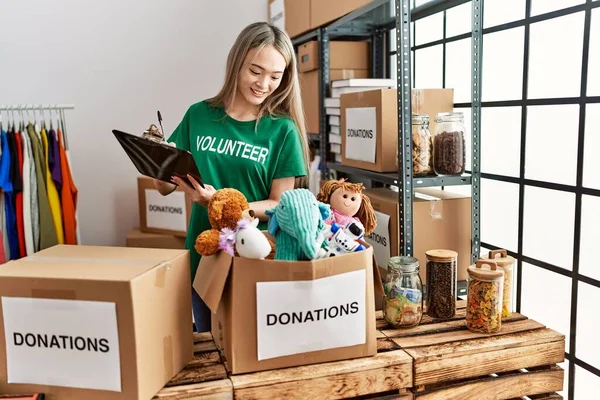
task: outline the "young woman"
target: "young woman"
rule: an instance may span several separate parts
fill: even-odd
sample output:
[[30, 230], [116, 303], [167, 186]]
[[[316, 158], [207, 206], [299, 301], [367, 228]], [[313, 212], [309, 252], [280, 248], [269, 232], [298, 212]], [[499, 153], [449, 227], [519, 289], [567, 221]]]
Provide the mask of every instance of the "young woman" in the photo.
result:
[[[260, 223], [259, 228], [266, 229], [266, 210], [276, 206], [282, 193], [295, 187], [296, 179], [308, 175], [309, 152], [294, 49], [290, 39], [285, 32], [264, 22], [250, 24], [240, 33], [230, 51], [227, 61], [224, 87], [215, 97], [192, 105], [187, 111], [179, 125], [168, 140], [179, 148], [189, 150], [193, 155], [204, 183], [204, 188], [190, 176], [193, 187], [177, 177], [172, 178], [173, 184], [155, 180], [156, 187], [163, 196], [170, 193], [179, 185], [194, 201], [186, 242], [186, 249], [190, 250], [192, 282], [195, 275], [200, 258], [194, 247], [195, 240], [200, 233], [210, 228], [206, 206], [217, 188], [236, 188], [246, 196]], [[196, 330], [201, 332], [210, 330], [210, 311], [192, 288], [192, 301]]]

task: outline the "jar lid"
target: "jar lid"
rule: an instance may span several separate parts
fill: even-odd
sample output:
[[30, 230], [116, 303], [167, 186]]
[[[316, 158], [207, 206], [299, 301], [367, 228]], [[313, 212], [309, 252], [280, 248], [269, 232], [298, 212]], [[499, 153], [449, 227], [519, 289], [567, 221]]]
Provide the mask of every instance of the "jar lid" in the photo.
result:
[[[472, 265], [467, 268], [469, 275], [474, 278], [484, 280], [492, 280], [504, 277], [504, 271], [502, 268], [498, 268], [497, 264], [494, 260], [484, 259], [477, 260], [475, 265]], [[483, 265], [489, 267], [489, 269], [482, 269]]]
[[454, 260], [458, 258], [458, 253], [454, 251], [450, 250], [442, 249], [432, 249], [434, 250], [429, 250], [425, 253], [428, 258], [434, 261], [445, 262], [449, 262]]
[[[494, 250], [490, 251], [488, 257], [493, 260], [496, 261], [497, 265], [503, 267], [508, 267], [513, 266], [514, 262], [515, 262], [515, 258], [507, 254], [507, 250], [503, 249], [498, 249], [500, 250]], [[499, 255], [501, 256], [499, 257], [495, 257]]]
[[464, 113], [462, 112], [441, 112], [436, 114], [435, 121], [438, 122], [462, 121], [464, 118]]
[[425, 114], [417, 114], [413, 113], [412, 116], [412, 122], [415, 123], [421, 123], [428, 122], [429, 120], [429, 116]]
[[398, 269], [404, 272], [413, 272], [417, 270], [419, 266], [419, 261], [417, 258], [409, 256], [394, 256], [389, 259], [388, 263], [388, 267]]

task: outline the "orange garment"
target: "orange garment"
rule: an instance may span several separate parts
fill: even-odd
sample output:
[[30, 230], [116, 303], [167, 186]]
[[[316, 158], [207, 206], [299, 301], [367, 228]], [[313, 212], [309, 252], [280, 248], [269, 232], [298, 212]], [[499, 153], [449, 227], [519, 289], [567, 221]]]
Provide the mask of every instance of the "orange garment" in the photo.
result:
[[70, 168], [63, 143], [63, 136], [62, 131], [58, 128], [57, 133], [61, 167], [62, 182], [61, 195], [62, 213], [64, 232], [64, 244], [77, 244], [77, 230], [76, 211], [78, 190], [73, 181]]

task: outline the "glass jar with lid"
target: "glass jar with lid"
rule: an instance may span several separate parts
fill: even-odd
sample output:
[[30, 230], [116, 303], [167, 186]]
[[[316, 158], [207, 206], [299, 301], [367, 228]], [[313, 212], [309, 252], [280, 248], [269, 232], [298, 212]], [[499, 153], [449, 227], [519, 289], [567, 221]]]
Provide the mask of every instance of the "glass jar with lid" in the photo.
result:
[[396, 328], [408, 328], [416, 326], [420, 323], [422, 316], [422, 285], [419, 273], [419, 260], [413, 257], [403, 256], [396, 256], [389, 259], [386, 277], [384, 281], [384, 298], [383, 315], [385, 320], [391, 325]]
[[427, 303], [427, 314], [433, 318], [448, 319], [454, 317], [456, 312], [457, 286], [457, 261], [458, 253], [451, 250], [439, 249], [425, 251], [427, 262], [426, 269]]
[[438, 113], [435, 118], [436, 126], [433, 138], [433, 156], [434, 170], [437, 175], [443, 175], [447, 176], [460, 175], [464, 173], [466, 160], [465, 135], [464, 116], [462, 112], [452, 112], [448, 113]]
[[412, 119], [412, 138], [413, 146], [412, 153], [413, 177], [424, 177], [434, 174], [433, 167], [433, 146], [431, 134], [429, 128], [429, 118], [427, 115], [413, 114]]
[[512, 310], [512, 297], [513, 277], [513, 273], [516, 261], [516, 259], [507, 254], [507, 250], [503, 249], [489, 251], [489, 258], [495, 261], [498, 267], [502, 268], [504, 272], [503, 292], [502, 311], [502, 318], [507, 318], [511, 316]]
[[472, 332], [489, 334], [501, 331], [502, 317], [502, 305], [504, 274], [504, 270], [497, 267], [496, 261], [488, 259], [479, 259], [474, 266], [470, 266], [467, 270], [468, 274], [468, 288], [466, 314], [466, 327]]

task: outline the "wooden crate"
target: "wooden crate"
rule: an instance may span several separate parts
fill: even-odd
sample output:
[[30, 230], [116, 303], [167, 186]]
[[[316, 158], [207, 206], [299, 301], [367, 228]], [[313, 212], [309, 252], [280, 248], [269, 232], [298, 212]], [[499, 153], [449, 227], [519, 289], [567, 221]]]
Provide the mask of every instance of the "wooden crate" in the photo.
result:
[[472, 333], [465, 328], [465, 301], [460, 301], [457, 306], [457, 314], [452, 320], [436, 321], [426, 315], [420, 325], [414, 328], [401, 330], [387, 329], [383, 320], [380, 325], [381, 333], [412, 357], [414, 365], [413, 379], [414, 385], [412, 391], [415, 399], [424, 400], [441, 399], [445, 400], [460, 399], [509, 399], [527, 396], [532, 399], [553, 399], [562, 398], [554, 392], [563, 390], [564, 371], [555, 364], [564, 362], [564, 352], [565, 346], [564, 335], [547, 328], [543, 325], [520, 314], [513, 314], [510, 318], [503, 320], [502, 330], [499, 334], [488, 335]]
[[320, 399], [443, 400], [525, 399], [536, 400], [563, 400], [556, 392], [563, 390], [564, 371], [556, 364], [564, 362], [565, 336], [519, 314], [514, 314], [504, 322], [500, 334], [486, 335], [472, 333], [465, 328], [465, 302], [460, 300], [457, 304], [457, 314], [453, 319], [441, 321], [424, 316], [420, 325], [412, 329], [392, 330], [383, 319], [381, 312], [377, 312], [378, 352], [376, 356], [229, 376], [210, 333], [194, 334], [195, 358], [153, 398], [157, 400], [294, 399]]
[[412, 358], [397, 345], [379, 332], [378, 343], [378, 355], [351, 360], [339, 361], [244, 374], [227, 377], [227, 373], [220, 356], [210, 334], [195, 334], [195, 358], [153, 398], [162, 400], [197, 399], [255, 399], [259, 398], [278, 399], [311, 398], [309, 399], [379, 398], [409, 400], [413, 398], [409, 390], [412, 386]]
[[202, 333], [198, 334], [194, 334], [194, 359], [167, 384], [153, 399], [157, 399], [178, 400], [182, 399], [193, 400], [222, 400], [233, 399], [233, 387], [231, 381], [228, 377], [219, 353], [210, 333]]

